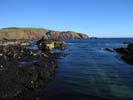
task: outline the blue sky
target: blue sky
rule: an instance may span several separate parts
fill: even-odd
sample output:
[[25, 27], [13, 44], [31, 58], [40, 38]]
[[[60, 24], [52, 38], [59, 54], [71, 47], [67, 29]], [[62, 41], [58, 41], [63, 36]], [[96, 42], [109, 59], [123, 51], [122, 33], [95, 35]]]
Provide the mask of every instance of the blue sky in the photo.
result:
[[62, 31], [67, 31], [67, 30], [79, 32], [86, 33], [91, 36], [102, 37], [133, 37], [133, 0], [0, 0], [0, 28], [7, 27], [38, 27], [45, 28]]

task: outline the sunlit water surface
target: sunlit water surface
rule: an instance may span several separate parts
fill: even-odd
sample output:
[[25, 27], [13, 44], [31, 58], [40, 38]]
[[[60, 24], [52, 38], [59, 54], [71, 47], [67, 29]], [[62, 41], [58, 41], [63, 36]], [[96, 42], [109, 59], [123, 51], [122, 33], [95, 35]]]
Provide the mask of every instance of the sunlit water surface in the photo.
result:
[[68, 56], [66, 56], [59, 59], [60, 64], [53, 79], [51, 80], [50, 81], [48, 86], [44, 92], [44, 96], [43, 94], [40, 99], [42, 100], [46, 99], [47, 100], [133, 100], [133, 66], [130, 66], [120, 59], [120, 55], [118, 53], [114, 52], [109, 52], [103, 49], [106, 48], [113, 48], [126, 47], [127, 45], [122, 43], [125, 42], [133, 42], [133, 39], [129, 38], [131, 39], [100, 39], [80, 40], [71, 40], [65, 41], [69, 44], [68, 45], [64, 51], [62, 52]]

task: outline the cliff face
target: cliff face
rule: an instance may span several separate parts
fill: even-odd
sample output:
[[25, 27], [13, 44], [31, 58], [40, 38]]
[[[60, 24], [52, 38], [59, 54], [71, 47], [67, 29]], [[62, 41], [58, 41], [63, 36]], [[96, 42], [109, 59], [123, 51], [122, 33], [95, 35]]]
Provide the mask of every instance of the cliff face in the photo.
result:
[[68, 31], [64, 32], [52, 31], [50, 31], [46, 33], [52, 38], [55, 39], [86, 39], [89, 37], [85, 34], [84, 34], [73, 32]]
[[68, 31], [64, 32], [52, 31], [46, 29], [32, 28], [3, 28], [5, 29], [0, 29], [0, 39], [40, 39], [43, 35], [46, 39], [49, 35], [50, 38], [55, 39], [87, 39], [88, 37], [88, 35], [74, 32]]

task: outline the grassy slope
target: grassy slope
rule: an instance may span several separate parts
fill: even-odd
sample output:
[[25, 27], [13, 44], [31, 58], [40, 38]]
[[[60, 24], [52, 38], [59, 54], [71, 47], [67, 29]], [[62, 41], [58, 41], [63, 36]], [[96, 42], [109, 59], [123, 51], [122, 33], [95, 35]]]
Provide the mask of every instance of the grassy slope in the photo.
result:
[[42, 35], [49, 31], [48, 29], [38, 28], [20, 28], [13, 27], [9, 28], [4, 28], [0, 29], [0, 38], [7, 38], [11, 39], [15, 37], [18, 38], [24, 37], [22, 36], [27, 34], [24, 33], [28, 33], [28, 35], [32, 35], [37, 34], [35, 35], [39, 34]]
[[[42, 37], [43, 35], [49, 31], [53, 31], [54, 30], [50, 30], [42, 28], [24, 28], [14, 27], [10, 27], [8, 28], [4, 28], [0, 29], [0, 39], [6, 38], [9, 39], [33, 39]], [[67, 33], [65, 34], [71, 36], [75, 37], [79, 37], [82, 35], [79, 33], [69, 31], [67, 31], [63, 33]]]
[[41, 34], [45, 33], [49, 31], [48, 29], [38, 28], [20, 28], [12, 27], [10, 28], [4, 28], [0, 29], [0, 34], [5, 32], [8, 33], [14, 33], [26, 31], [37, 33]]

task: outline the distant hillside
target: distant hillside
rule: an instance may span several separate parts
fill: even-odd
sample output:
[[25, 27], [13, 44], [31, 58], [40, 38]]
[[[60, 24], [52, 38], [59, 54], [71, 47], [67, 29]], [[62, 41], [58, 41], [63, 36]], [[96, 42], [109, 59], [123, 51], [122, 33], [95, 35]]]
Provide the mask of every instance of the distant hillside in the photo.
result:
[[8, 28], [4, 28], [0, 29], [0, 39], [40, 39], [43, 35], [46, 39], [47, 37], [46, 33], [47, 34], [48, 34], [50, 38], [57, 39], [87, 39], [88, 37], [88, 35], [75, 32], [68, 31], [62, 32], [50, 30], [41, 28], [22, 28], [14, 27], [10, 27]]

